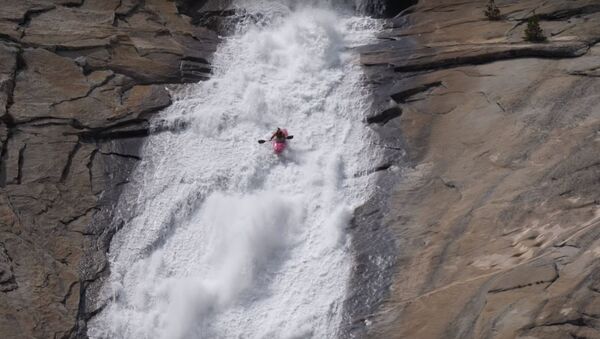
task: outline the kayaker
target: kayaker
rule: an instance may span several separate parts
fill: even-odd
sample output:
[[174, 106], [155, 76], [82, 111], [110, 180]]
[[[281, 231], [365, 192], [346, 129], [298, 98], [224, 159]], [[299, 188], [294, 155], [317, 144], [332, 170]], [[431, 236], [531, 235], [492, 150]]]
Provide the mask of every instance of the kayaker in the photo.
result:
[[270, 139], [271, 140], [275, 139], [277, 143], [278, 142], [285, 142], [286, 140], [286, 136], [283, 130], [278, 127], [277, 130], [272, 135]]

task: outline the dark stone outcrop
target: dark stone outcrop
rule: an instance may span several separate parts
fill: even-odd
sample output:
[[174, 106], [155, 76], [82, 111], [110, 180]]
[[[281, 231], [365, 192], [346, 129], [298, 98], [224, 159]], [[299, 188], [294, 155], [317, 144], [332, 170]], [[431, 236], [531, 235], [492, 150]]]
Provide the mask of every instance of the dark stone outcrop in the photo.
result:
[[114, 229], [109, 228], [110, 212], [131, 170], [140, 159], [139, 150], [150, 130], [148, 121], [151, 114], [169, 105], [171, 98], [165, 84], [197, 81], [209, 78], [211, 57], [218, 42], [216, 32], [193, 25], [190, 18], [178, 12], [174, 2], [159, 0], [7, 0], [0, 6], [0, 137], [1, 151], [0, 178], [0, 338], [64, 338], [85, 337], [85, 322], [99, 310], [85, 301], [99, 288], [99, 279], [108, 272], [105, 255]]
[[[351, 335], [380, 338], [600, 338], [598, 278], [600, 245], [600, 169], [598, 158], [600, 151], [600, 81], [597, 72], [600, 67], [600, 14], [597, 1], [497, 1], [503, 20], [489, 22], [483, 14], [485, 2], [423, 0], [389, 22], [387, 29], [380, 34], [380, 42], [360, 49], [375, 102], [371, 127], [379, 133], [387, 161], [398, 170], [381, 171], [381, 187], [389, 189], [389, 196], [372, 208], [358, 209], [353, 230], [358, 260], [353, 280], [359, 295], [351, 297], [347, 307], [369, 303], [369, 307], [347, 310], [352, 314]], [[534, 44], [522, 41], [526, 21], [536, 14], [549, 42]], [[391, 255], [355, 238], [370, 232], [394, 234]], [[372, 300], [383, 295], [375, 289], [387, 281], [386, 296], [377, 303]], [[373, 273], [382, 262], [390, 270]], [[373, 291], [360, 285], [373, 280]]]
[[403, 11], [405, 11], [418, 3], [418, 0], [367, 0], [360, 2], [359, 9], [365, 14], [378, 18], [391, 18], [407, 13]]

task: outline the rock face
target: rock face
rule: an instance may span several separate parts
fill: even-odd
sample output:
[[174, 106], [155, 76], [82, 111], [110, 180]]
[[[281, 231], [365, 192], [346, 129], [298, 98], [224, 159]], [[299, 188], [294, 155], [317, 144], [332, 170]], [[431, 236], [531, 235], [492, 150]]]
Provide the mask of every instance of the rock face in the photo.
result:
[[[423, 0], [390, 21], [380, 43], [361, 49], [378, 110], [366, 121], [379, 132], [389, 155], [384, 179], [391, 191], [383, 204], [364, 207], [357, 216], [358, 227], [369, 227], [370, 233], [393, 232], [396, 250], [384, 255], [391, 263], [388, 295], [380, 306], [366, 314], [369, 324], [363, 331], [371, 338], [600, 338], [600, 161], [600, 31], [600, 7], [596, 0], [562, 1], [496, 1], [503, 16], [500, 21], [489, 21], [483, 14], [486, 1]], [[522, 41], [528, 17], [536, 14], [549, 41], [537, 44]], [[367, 245], [357, 247], [364, 259], [356, 269], [356, 281], [377, 264], [366, 257]]]
[[[485, 3], [442, 0], [362, 1], [363, 10], [382, 16], [396, 15], [378, 43], [360, 50], [374, 95], [376, 112], [365, 121], [379, 132], [387, 159], [374, 170], [382, 172], [382, 187], [388, 187], [358, 211], [353, 227], [358, 251], [354, 285], [374, 287], [383, 303], [359, 303], [371, 297], [369, 288], [359, 289], [349, 299], [352, 327], [349, 333], [376, 338], [600, 338], [600, 160], [600, 6], [597, 0], [497, 1], [504, 18], [490, 22], [482, 15]], [[109, 228], [112, 206], [139, 156], [138, 149], [149, 132], [148, 115], [170, 104], [171, 99], [163, 84], [204, 80], [210, 76], [211, 55], [217, 45], [217, 34], [194, 23], [225, 29], [233, 19], [227, 1], [103, 0], [5, 0], [0, 8], [0, 338], [85, 338], [85, 322], [99, 310], [86, 302], [108, 270], [105, 255], [115, 228]], [[537, 14], [549, 41], [542, 44], [525, 43], [522, 38], [528, 17]]]
[[0, 8], [0, 138], [2, 162], [0, 168], [0, 338], [69, 338], [85, 336], [85, 321], [97, 311], [85, 302], [90, 293], [94, 293], [100, 277], [107, 273], [105, 254], [115, 229], [108, 229], [111, 208], [122, 187], [127, 184], [127, 174], [139, 159], [138, 149], [148, 132], [148, 115], [172, 103], [170, 95], [162, 84], [203, 80], [210, 76], [210, 60], [218, 42], [216, 33], [191, 24], [191, 19], [179, 13], [174, 2], [158, 0], [5, 0]]

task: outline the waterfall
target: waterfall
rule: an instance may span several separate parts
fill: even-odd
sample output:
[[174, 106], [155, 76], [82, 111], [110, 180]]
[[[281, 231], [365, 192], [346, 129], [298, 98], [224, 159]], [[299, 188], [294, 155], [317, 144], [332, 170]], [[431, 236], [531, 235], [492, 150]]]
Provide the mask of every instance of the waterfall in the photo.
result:
[[[223, 41], [214, 57], [214, 75], [209, 81], [172, 88], [173, 104], [154, 118], [154, 125], [186, 126], [177, 132], [164, 132], [149, 137], [142, 151], [142, 159], [120, 199], [116, 213], [124, 225], [113, 238], [109, 251], [110, 273], [101, 292], [101, 301], [107, 304], [89, 323], [88, 335], [92, 338], [331, 338], [338, 336], [353, 260], [347, 227], [354, 209], [368, 199], [376, 182], [370, 170], [381, 155], [372, 145], [374, 137], [363, 121], [369, 106], [369, 94], [363, 85], [363, 74], [356, 55], [350, 47], [366, 43], [378, 29], [378, 23], [372, 19], [343, 14], [326, 5], [290, 6], [287, 1], [240, 1], [247, 12], [261, 13], [259, 22], [240, 22], [238, 32]], [[269, 143], [258, 144], [257, 139], [269, 138], [275, 127], [287, 128], [294, 137], [283, 155], [274, 155]]]

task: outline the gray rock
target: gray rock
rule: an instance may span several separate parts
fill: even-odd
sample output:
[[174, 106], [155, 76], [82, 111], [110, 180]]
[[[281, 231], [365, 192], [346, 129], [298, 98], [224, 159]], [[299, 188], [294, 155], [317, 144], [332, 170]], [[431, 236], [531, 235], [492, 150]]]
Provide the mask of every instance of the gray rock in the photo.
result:
[[61, 57], [44, 49], [25, 49], [22, 56], [25, 68], [20, 70], [15, 78], [15, 87], [13, 95], [14, 104], [10, 108], [9, 113], [17, 123], [47, 117], [52, 117], [65, 119], [69, 116], [54, 115], [54, 107], [62, 103], [79, 98], [86, 97], [91, 88], [91, 84], [87, 80], [82, 71], [72, 60]]
[[17, 64], [17, 55], [18, 51], [16, 48], [0, 43], [0, 117], [4, 116], [6, 112], [6, 108], [12, 99], [12, 95], [14, 84], [14, 75]]
[[[376, 212], [358, 210], [356, 236], [374, 228], [394, 233], [393, 269], [385, 292], [361, 297], [366, 301], [379, 296], [379, 306], [354, 315], [355, 319], [369, 319], [370, 326], [362, 325], [362, 334], [374, 338], [534, 338], [599, 337], [600, 330], [597, 315], [600, 305], [595, 283], [599, 272], [595, 253], [599, 247], [600, 226], [598, 218], [600, 184], [598, 180], [600, 78], [594, 77], [598, 62], [600, 9], [595, 2], [523, 1], [499, 4], [505, 19], [492, 22], [483, 17], [484, 2], [420, 1], [412, 10], [392, 20], [380, 43], [361, 49], [375, 102], [370, 126], [380, 133], [380, 145], [402, 149], [407, 155], [387, 158], [402, 170], [384, 172], [381, 186], [389, 189], [389, 197]], [[549, 39], [545, 44], [531, 44], [522, 42], [524, 23], [535, 12], [541, 16], [541, 25]], [[377, 267], [366, 259], [353, 275], [356, 282]], [[355, 241], [355, 248], [359, 259], [375, 252], [370, 245]], [[365, 291], [365, 287], [357, 284], [356, 291]]]
[[171, 104], [171, 98], [163, 84], [195, 81], [210, 78], [210, 60], [218, 42], [216, 33], [191, 24], [191, 19], [177, 12], [174, 2], [158, 0], [136, 1], [29, 0], [4, 2], [0, 12], [0, 142], [1, 146], [0, 179], [0, 295], [0, 338], [64, 338], [85, 337], [86, 322], [100, 306], [89, 302], [108, 272], [106, 252], [114, 230], [109, 227], [112, 209], [130, 172], [139, 160], [139, 150], [149, 132], [148, 120], [154, 112]]
[[4, 292], [4, 293], [12, 291], [18, 288], [18, 285], [15, 279], [12, 265], [12, 261], [8, 254], [4, 245], [0, 243], [0, 292]]

